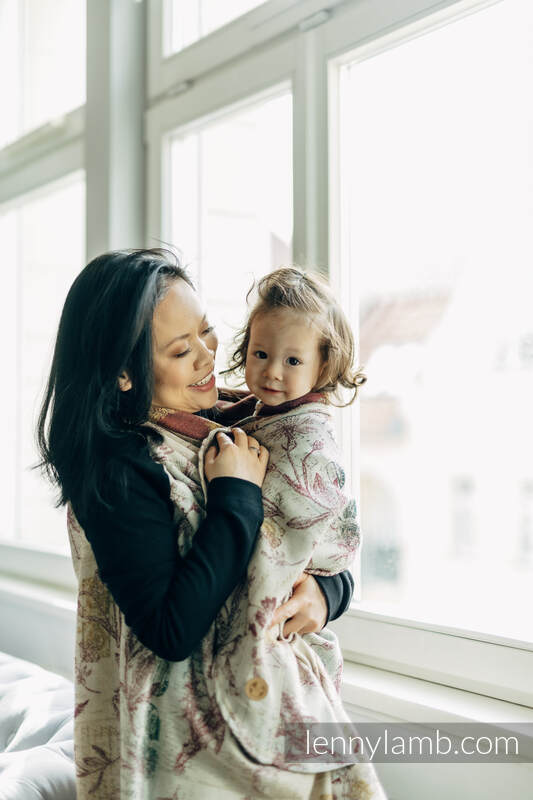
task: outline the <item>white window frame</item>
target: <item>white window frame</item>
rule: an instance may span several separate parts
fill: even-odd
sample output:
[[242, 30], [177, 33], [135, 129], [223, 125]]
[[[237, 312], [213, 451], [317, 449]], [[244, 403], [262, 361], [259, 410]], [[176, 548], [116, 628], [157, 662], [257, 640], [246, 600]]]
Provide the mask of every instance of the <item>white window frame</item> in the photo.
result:
[[[515, 703], [532, 706], [533, 700], [530, 677], [533, 671], [533, 643], [428, 622], [378, 614], [362, 603], [352, 607], [334, 626], [338, 632], [347, 657], [359, 663], [448, 685]], [[347, 240], [341, 229], [342, 209], [346, 199], [339, 162], [339, 132], [335, 124], [339, 117], [338, 72], [342, 65], [367, 58], [493, 4], [499, 0], [452, 0], [434, 4], [423, 0], [402, 0], [388, 5], [386, 16], [376, 13], [382, 4], [353, 4], [324, 26], [324, 58], [328, 64], [328, 81], [330, 172], [330, 267], [332, 280], [341, 296], [350, 296], [350, 273], [342, 265], [347, 263], [346, 254], [341, 252]], [[353, 474], [358, 474], [357, 465], [351, 464]], [[482, 663], [483, 675], [477, 673]]]
[[148, 96], [151, 103], [161, 100], [165, 95], [172, 96], [178, 88], [198, 79], [228, 62], [292, 30], [315, 24], [315, 16], [325, 11], [326, 15], [346, 0], [331, 0], [326, 4], [321, 0], [270, 0], [214, 31], [182, 50], [172, 54], [166, 54], [163, 34], [166, 4], [165, 0], [152, 0], [147, 4], [148, 56]]
[[[142, 134], [144, 99], [145, 9], [141, 3], [110, 3], [106, 0], [91, 0], [87, 4], [87, 91], [85, 104], [34, 129], [0, 149], [0, 210], [14, 207], [66, 177], [84, 171], [86, 179], [86, 259], [106, 250], [122, 246], [142, 246], [144, 238], [144, 171]], [[75, 597], [77, 586], [70, 555], [44, 550], [31, 544], [0, 537], [0, 585], [4, 576], [61, 590]]]
[[[85, 107], [82, 106], [26, 134], [0, 150], [0, 212], [18, 207], [30, 198], [66, 179], [74, 178], [84, 170], [84, 149]], [[59, 553], [44, 551], [30, 545], [2, 538], [0, 542], [1, 573], [61, 587], [74, 592], [76, 584], [70, 557]]]
[[28, 133], [0, 150], [0, 207], [3, 208], [42, 186], [52, 183], [68, 175], [84, 168], [84, 147], [85, 107], [82, 106]]
[[271, 90], [290, 82], [294, 61], [290, 46], [275, 47], [274, 56], [276, 61], [272, 61], [272, 54], [247, 57], [236, 66], [217, 71], [197, 85], [179, 95], [179, 101], [167, 99], [147, 111], [145, 115], [145, 141], [147, 149], [147, 215], [146, 230], [148, 243], [160, 236], [165, 242], [170, 240], [170, 219], [164, 211], [163, 201], [168, 191], [167, 177], [170, 169], [170, 141], [176, 134], [188, 132], [203, 127], [206, 123], [246, 105], [247, 97], [267, 97]]
[[[377, 0], [347, 0], [338, 4], [311, 3], [285, 4], [273, 0], [167, 59], [162, 56], [161, 28], [162, 0], [156, 0], [149, 10], [149, 106], [146, 116], [148, 202], [147, 207], [147, 246], [169, 235], [169, 220], [163, 217], [163, 198], [167, 191], [169, 137], [179, 129], [193, 128], [283, 81], [291, 82], [293, 91], [294, 215], [294, 259], [323, 267], [329, 265], [330, 277], [340, 296], [346, 296], [350, 275], [341, 269], [344, 238], [340, 229], [343, 192], [338, 155], [338, 70], [343, 64], [362, 59], [501, 0]], [[337, 630], [347, 659], [368, 666], [415, 677], [532, 707], [533, 642], [523, 642], [428, 622], [381, 615], [357, 603], [332, 626]], [[343, 442], [358, 434], [356, 416], [340, 413], [338, 422]], [[358, 474], [358, 464], [349, 464], [353, 475]], [[298, 4], [301, 18], [294, 20]], [[260, 40], [264, 47], [253, 51]], [[316, 14], [307, 27], [306, 19]]]

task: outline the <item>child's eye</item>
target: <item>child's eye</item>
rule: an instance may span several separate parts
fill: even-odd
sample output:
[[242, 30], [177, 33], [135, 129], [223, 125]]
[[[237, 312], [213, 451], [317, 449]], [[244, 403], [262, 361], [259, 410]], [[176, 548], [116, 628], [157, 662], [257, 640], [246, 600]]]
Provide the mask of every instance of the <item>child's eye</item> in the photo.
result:
[[268, 357], [267, 356], [266, 352], [261, 350], [258, 350], [254, 352], [254, 354], [255, 356], [260, 359], [264, 359]]
[[296, 366], [300, 364], [301, 363], [299, 359], [295, 357], [288, 357], [287, 362], [292, 366]]
[[203, 335], [207, 335], [215, 330], [215, 326], [214, 325], [210, 325], [212, 326], [208, 326], [203, 332], [202, 331]]

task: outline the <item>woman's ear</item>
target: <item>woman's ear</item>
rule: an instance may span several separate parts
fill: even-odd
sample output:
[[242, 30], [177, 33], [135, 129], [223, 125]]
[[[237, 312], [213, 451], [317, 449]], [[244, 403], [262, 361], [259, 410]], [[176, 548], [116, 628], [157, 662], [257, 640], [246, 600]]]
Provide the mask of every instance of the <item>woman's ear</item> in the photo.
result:
[[126, 371], [123, 371], [118, 378], [119, 389], [124, 392], [129, 391], [132, 387], [132, 383], [130, 378]]

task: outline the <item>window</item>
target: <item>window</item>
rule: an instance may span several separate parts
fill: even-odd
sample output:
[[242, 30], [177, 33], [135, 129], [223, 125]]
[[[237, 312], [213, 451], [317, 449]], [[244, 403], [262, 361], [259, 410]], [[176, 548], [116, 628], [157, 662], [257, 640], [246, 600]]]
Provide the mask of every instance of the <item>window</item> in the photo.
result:
[[476, 511], [475, 504], [476, 496], [475, 485], [471, 477], [452, 478], [451, 487], [451, 499], [452, 551], [458, 558], [466, 558], [470, 555], [476, 555], [476, 549], [480, 547], [479, 534], [476, 524]]
[[167, 36], [166, 48], [167, 53], [179, 51], [218, 28], [242, 15], [261, 4], [265, 0], [229, 0], [222, 3], [218, 0], [167, 0], [165, 9], [164, 30]]
[[521, 482], [519, 496], [519, 519], [517, 551], [516, 555], [519, 569], [531, 568], [533, 557], [533, 481], [527, 480]]
[[70, 111], [85, 102], [85, 0], [0, 0], [0, 73], [2, 77], [2, 115], [0, 119], [0, 147], [33, 129]]
[[[525, 2], [466, 0], [437, 5], [427, 0], [328, 3], [328, 10], [313, 0], [285, 3], [269, 0], [176, 52], [165, 51], [163, 2], [155, 0], [149, 10], [147, 241], [180, 247], [225, 340], [243, 317], [242, 298], [252, 278], [285, 261], [327, 268], [359, 334], [361, 359], [369, 378], [353, 411], [341, 411], [337, 417], [346, 460], [360, 480], [359, 502], [363, 532], [362, 601], [335, 623], [347, 656], [358, 662], [521, 703], [531, 701], [524, 677], [531, 668], [531, 648], [523, 599], [531, 571], [522, 562], [518, 576], [516, 553], [527, 547], [528, 499], [518, 488], [531, 479], [528, 459], [516, 458], [516, 474], [507, 474], [506, 463], [489, 458], [493, 447], [512, 459], [527, 436], [527, 411], [531, 390], [531, 333], [525, 299], [531, 291], [525, 257], [509, 260], [508, 233], [517, 254], [527, 240], [527, 207], [515, 189], [527, 194], [527, 134], [525, 21], [532, 13]], [[265, 210], [264, 186], [281, 187], [279, 208]], [[502, 605], [493, 589], [504, 579], [511, 588]], [[263, 137], [253, 120], [260, 108], [270, 133]], [[509, 414], [510, 381], [521, 399]], [[516, 149], [507, 134], [520, 128], [524, 132]], [[513, 41], [509, 58], [493, 41]], [[480, 658], [488, 663], [482, 682], [475, 673]], [[502, 551], [502, 533], [506, 523], [512, 540]], [[257, 172], [257, 152], [269, 169]], [[279, 127], [268, 127], [281, 107]], [[266, 242], [281, 239], [273, 255]], [[507, 613], [519, 597], [519, 613]]]
[[[530, 614], [524, 601], [531, 585], [531, 569], [518, 568], [514, 554], [527, 546], [529, 495], [523, 490], [518, 511], [516, 485], [529, 486], [533, 471], [526, 457], [533, 445], [530, 417], [533, 389], [529, 343], [533, 334], [529, 299], [533, 296], [531, 221], [533, 175], [530, 154], [533, 105], [527, 101], [533, 58], [529, 33], [533, 20], [531, 5], [518, 0], [507, 0], [367, 56], [347, 61], [340, 69], [339, 100], [341, 149], [340, 166], [344, 190], [344, 271], [351, 276], [350, 307], [359, 320], [361, 359], [369, 379], [360, 396], [361, 436], [360, 452], [362, 525], [370, 552], [381, 552], [389, 568], [362, 574], [364, 609], [531, 642]], [[393, 496], [394, 517], [378, 525], [383, 498]], [[512, 519], [520, 518], [520, 536]]]
[[14, 207], [3, 213], [0, 208], [0, 247], [5, 256], [5, 290], [3, 294], [2, 343], [5, 382], [2, 400], [3, 414], [9, 436], [9, 449], [3, 460], [3, 485], [8, 487], [2, 537], [15, 543], [31, 544], [35, 547], [68, 552], [64, 509], [54, 509], [55, 498], [50, 486], [32, 466], [38, 459], [34, 438], [36, 420], [51, 360], [61, 309], [69, 287], [84, 261], [84, 180], [82, 175], [77, 175], [52, 186], [46, 186], [33, 198], [21, 198]]
[[1, 338], [4, 390], [1, 402], [5, 426], [5, 454], [2, 470], [3, 521], [0, 531], [0, 560], [7, 573], [27, 574], [38, 580], [71, 584], [72, 580], [64, 566], [68, 547], [63, 510], [54, 509], [55, 497], [50, 487], [32, 467], [38, 459], [35, 441], [35, 424], [49, 368], [60, 311], [69, 286], [85, 260], [84, 108], [79, 108], [85, 103], [86, 0], [0, 0], [0, 63], [3, 86], [3, 113], [0, 120], [0, 244], [3, 255]]
[[171, 241], [182, 249], [184, 259], [209, 311], [211, 323], [216, 324], [220, 342], [220, 368], [225, 367], [225, 349], [244, 317], [246, 295], [255, 278], [292, 259], [292, 110], [291, 93], [284, 91], [259, 102], [250, 101], [242, 108], [186, 133], [173, 135], [170, 146], [171, 174], [170, 197]]

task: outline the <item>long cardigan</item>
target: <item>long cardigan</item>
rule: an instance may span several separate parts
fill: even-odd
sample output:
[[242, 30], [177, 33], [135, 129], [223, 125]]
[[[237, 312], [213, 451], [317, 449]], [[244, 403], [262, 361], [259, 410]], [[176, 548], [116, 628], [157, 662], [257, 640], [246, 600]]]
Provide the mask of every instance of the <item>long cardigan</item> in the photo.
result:
[[[92, 550], [73, 512], [69, 507], [68, 526], [74, 565], [79, 584], [77, 621], [75, 751], [78, 779], [78, 800], [106, 800], [148, 798], [155, 800], [203, 800], [210, 797], [225, 800], [260, 798], [366, 798], [384, 797], [371, 766], [360, 766], [327, 771], [316, 775], [287, 771], [271, 764], [261, 764], [245, 751], [220, 710], [212, 664], [217, 647], [217, 622], [190, 657], [180, 662], [164, 661], [142, 645], [128, 626], [100, 577]], [[217, 424], [178, 412], [152, 421], [163, 437], [163, 444], [153, 446], [152, 456], [161, 463], [169, 476], [180, 553], [185, 553], [204, 514], [205, 503], [198, 468], [198, 453], [202, 440]]]

